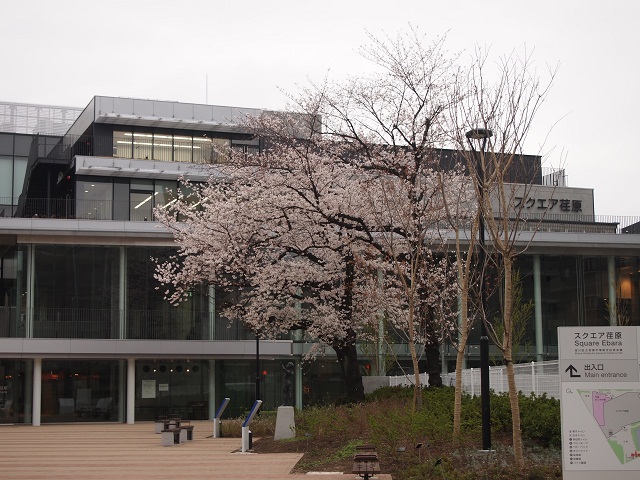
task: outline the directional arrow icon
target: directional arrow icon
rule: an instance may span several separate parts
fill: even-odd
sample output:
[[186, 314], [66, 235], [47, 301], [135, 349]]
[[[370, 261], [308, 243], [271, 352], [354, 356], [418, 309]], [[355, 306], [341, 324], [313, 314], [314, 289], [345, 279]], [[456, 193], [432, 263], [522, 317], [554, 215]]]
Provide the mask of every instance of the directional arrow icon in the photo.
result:
[[578, 371], [573, 365], [569, 365], [565, 371], [565, 373], [569, 371], [570, 377], [580, 377], [582, 376], [577, 373]]

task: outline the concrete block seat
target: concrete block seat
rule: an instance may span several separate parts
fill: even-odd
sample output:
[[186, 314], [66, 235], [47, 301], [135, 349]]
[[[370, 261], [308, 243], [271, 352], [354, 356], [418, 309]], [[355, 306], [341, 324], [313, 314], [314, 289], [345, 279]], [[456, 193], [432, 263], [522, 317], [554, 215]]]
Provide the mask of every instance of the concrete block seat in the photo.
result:
[[[161, 434], [161, 438], [162, 446], [167, 447], [177, 445], [185, 442], [181, 442], [181, 433], [183, 429], [179, 428], [174, 428], [172, 429], [166, 429], [162, 430]], [[186, 432], [185, 430], [185, 436]], [[186, 436], [185, 437], [186, 442]]]

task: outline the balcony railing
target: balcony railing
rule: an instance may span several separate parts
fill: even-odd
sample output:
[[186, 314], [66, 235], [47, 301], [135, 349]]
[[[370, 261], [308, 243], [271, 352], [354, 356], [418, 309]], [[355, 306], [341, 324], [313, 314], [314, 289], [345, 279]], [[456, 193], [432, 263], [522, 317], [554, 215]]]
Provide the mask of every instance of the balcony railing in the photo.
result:
[[59, 338], [82, 339], [105, 339], [194, 340], [252, 340], [256, 336], [239, 321], [230, 321], [208, 312], [189, 312], [171, 308], [164, 311], [136, 310], [124, 312], [120, 310], [102, 309], [48, 308], [21, 309], [16, 307], [0, 307], [0, 338]]
[[103, 200], [45, 199], [37, 199], [31, 198], [24, 201], [23, 218], [46, 218], [100, 220], [118, 220], [153, 221], [152, 209], [154, 205], [150, 204], [143, 209], [135, 209], [139, 202]]
[[163, 162], [181, 162], [203, 164], [214, 164], [224, 162], [229, 158], [229, 148], [237, 148], [250, 153], [256, 153], [259, 149], [258, 145], [231, 144], [229, 140], [221, 139], [216, 139], [200, 136], [177, 136], [173, 138], [164, 134], [161, 139], [151, 134], [134, 134], [122, 132], [126, 136], [79, 136], [67, 135], [48, 153], [47, 158], [58, 160], [70, 160], [76, 156], [90, 156], [148, 160]]
[[[145, 209], [136, 209], [137, 203], [128, 201], [55, 199], [28, 199], [25, 203], [23, 218], [48, 218], [71, 219], [108, 220], [153, 221], [152, 205]], [[640, 217], [622, 216], [588, 215], [566, 214], [522, 214], [519, 220], [518, 231], [535, 231], [581, 233], [623, 233], [640, 234]], [[443, 224], [441, 228], [448, 229], [448, 224]]]

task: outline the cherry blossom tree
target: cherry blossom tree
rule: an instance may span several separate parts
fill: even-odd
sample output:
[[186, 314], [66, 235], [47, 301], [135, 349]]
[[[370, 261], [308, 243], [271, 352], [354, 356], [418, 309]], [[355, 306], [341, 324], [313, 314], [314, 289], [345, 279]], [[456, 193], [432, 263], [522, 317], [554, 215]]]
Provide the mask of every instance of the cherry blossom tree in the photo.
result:
[[[359, 328], [357, 313], [357, 277], [363, 274], [356, 261], [360, 247], [347, 232], [329, 224], [304, 204], [303, 197], [291, 194], [291, 189], [304, 190], [304, 178], [309, 172], [331, 180], [324, 188], [336, 185], [336, 179], [346, 178], [338, 166], [332, 165], [321, 156], [307, 154], [300, 158], [295, 148], [282, 149], [274, 145], [263, 156], [246, 158], [236, 154], [227, 165], [220, 166], [206, 185], [191, 187], [190, 199], [181, 196], [167, 208], [156, 209], [157, 219], [173, 231], [180, 250], [176, 258], [157, 267], [157, 278], [169, 287], [165, 293], [171, 301], [179, 301], [189, 289], [196, 285], [207, 284], [240, 291], [239, 302], [224, 310], [225, 317], [241, 319], [264, 338], [273, 338], [294, 328], [304, 327], [309, 335], [334, 348], [346, 381], [348, 397], [352, 402], [362, 400], [364, 396], [355, 343]], [[333, 196], [324, 191], [317, 191], [330, 206]]]
[[442, 240], [445, 223], [444, 197], [451, 197], [459, 190], [462, 176], [442, 152], [452, 123], [449, 113], [458, 76], [455, 57], [449, 57], [444, 48], [444, 39], [428, 42], [414, 30], [395, 38], [385, 37], [381, 39], [370, 36], [371, 44], [361, 52], [374, 63], [374, 74], [354, 78], [342, 83], [326, 83], [309, 91], [307, 96], [313, 99], [323, 123], [324, 146], [339, 147], [339, 153], [331, 152], [330, 156], [357, 160], [363, 180], [357, 183], [362, 190], [357, 196], [365, 201], [364, 216], [343, 213], [330, 219], [334, 223], [359, 234], [362, 241], [372, 246], [389, 266], [384, 277], [397, 295], [387, 295], [387, 299], [402, 299], [392, 318], [399, 330], [405, 332], [412, 358], [415, 390], [414, 404], [418, 409], [421, 403], [417, 345], [424, 345], [431, 385], [441, 385], [439, 346], [446, 330], [451, 329], [452, 309], [442, 307], [455, 301], [455, 282], [450, 278], [455, 269], [448, 269], [442, 259], [446, 248]]

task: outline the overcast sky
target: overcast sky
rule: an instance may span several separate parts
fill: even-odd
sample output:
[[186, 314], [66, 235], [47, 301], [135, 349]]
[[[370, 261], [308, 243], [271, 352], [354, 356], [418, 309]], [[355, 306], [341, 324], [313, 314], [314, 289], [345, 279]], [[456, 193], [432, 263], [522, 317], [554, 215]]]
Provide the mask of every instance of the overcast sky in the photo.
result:
[[144, 0], [1, 0], [0, 5], [0, 101], [84, 107], [94, 95], [115, 96], [274, 109], [285, 107], [287, 93], [295, 94], [310, 81], [321, 81], [326, 75], [335, 80], [365, 72], [372, 67], [357, 52], [367, 41], [367, 31], [377, 36], [405, 31], [410, 24], [433, 38], [447, 33], [448, 50], [470, 57], [476, 46], [490, 47], [493, 55], [530, 50], [542, 77], [550, 67], [560, 66], [550, 96], [537, 118], [529, 153], [537, 153], [543, 141], [547, 167], [565, 163], [570, 187], [595, 188], [595, 210], [598, 215], [640, 216], [640, 160], [637, 155], [640, 133], [640, 1], [544, 0], [529, 1], [501, 0], [365, 0], [284, 1]]

